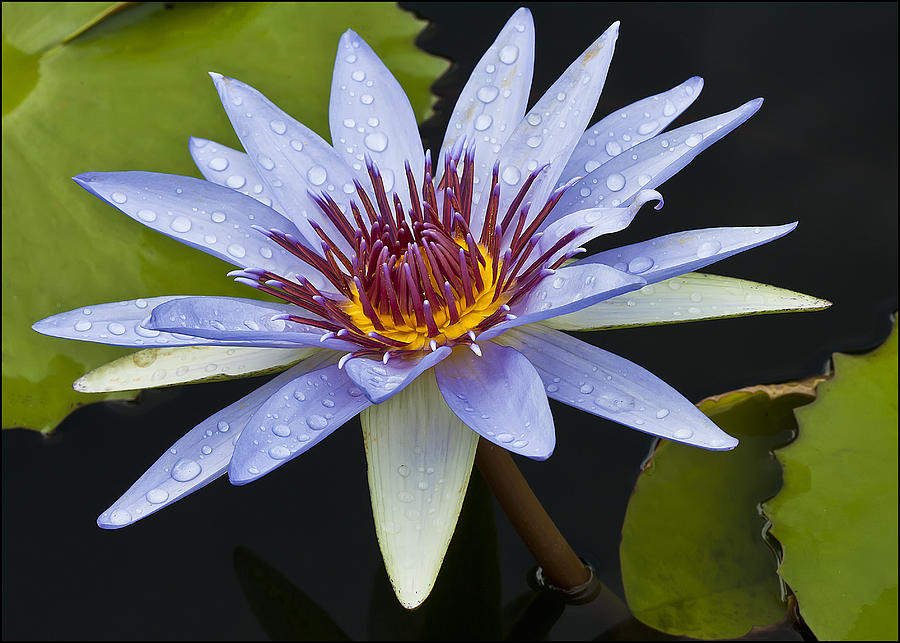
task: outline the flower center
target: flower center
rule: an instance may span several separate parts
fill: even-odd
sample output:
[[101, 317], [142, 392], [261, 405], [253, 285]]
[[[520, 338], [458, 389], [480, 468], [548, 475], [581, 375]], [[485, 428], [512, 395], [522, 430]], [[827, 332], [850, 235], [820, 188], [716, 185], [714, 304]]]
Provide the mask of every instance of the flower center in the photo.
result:
[[275, 230], [256, 229], [324, 275], [337, 292], [323, 293], [301, 276], [295, 282], [263, 270], [250, 268], [232, 273], [238, 280], [304, 309], [280, 318], [325, 329], [325, 337], [339, 337], [359, 345], [353, 356], [374, 355], [388, 359], [392, 353], [436, 348], [443, 345], [469, 344], [477, 354], [476, 335], [512, 317], [509, 307], [572, 254], [555, 257], [581, 230], [565, 235], [538, 257], [535, 251], [540, 235], [534, 234], [564, 193], [565, 186], [553, 192], [538, 214], [526, 225], [532, 204], [522, 202], [543, 167], [531, 172], [504, 214], [499, 212], [499, 164], [493, 168], [490, 191], [480, 231], [473, 231], [474, 146], [463, 152], [460, 144], [446, 156], [442, 181], [434, 187], [430, 155], [426, 154], [424, 179], [420, 193], [408, 162], [405, 168], [411, 206], [406, 212], [396, 192], [389, 201], [378, 167], [367, 157], [366, 162], [375, 202], [357, 180], [355, 184], [358, 201], [350, 200], [350, 216], [325, 192], [312, 196], [334, 230], [330, 234], [310, 219], [310, 225], [321, 240], [321, 255], [291, 235]]

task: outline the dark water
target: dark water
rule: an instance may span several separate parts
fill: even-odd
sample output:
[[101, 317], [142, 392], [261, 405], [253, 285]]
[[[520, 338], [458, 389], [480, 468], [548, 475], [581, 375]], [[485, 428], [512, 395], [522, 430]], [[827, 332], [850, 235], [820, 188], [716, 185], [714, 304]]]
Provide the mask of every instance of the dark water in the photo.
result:
[[[758, 95], [767, 98], [761, 112], [663, 186], [667, 206], [658, 216], [642, 215], [614, 241], [620, 245], [680, 230], [728, 225], [772, 225], [800, 219], [800, 227], [788, 237], [717, 264], [708, 271], [765, 282], [827, 298], [835, 303], [827, 312], [757, 317], [582, 335], [585, 339], [645, 366], [693, 399], [750, 384], [790, 380], [822, 371], [832, 350], [861, 351], [879, 344], [889, 332], [889, 313], [897, 308], [897, 4], [695, 4], [551, 4], [531, 5], [538, 31], [533, 100], [616, 18], [622, 21], [619, 44], [596, 117], [699, 74], [707, 80], [702, 96], [673, 126], [729, 110]], [[355, 420], [301, 459], [244, 488], [221, 480], [152, 518], [115, 533], [97, 529], [94, 520], [174, 440], [205, 417], [255, 388], [258, 379], [147, 392], [139, 404], [94, 405], [75, 412], [49, 439], [24, 431], [3, 432], [3, 635], [4, 639], [262, 639], [267, 635], [248, 603], [254, 601], [271, 635], [276, 621], [240, 583], [254, 577], [278, 599], [317, 605], [354, 639], [394, 637], [398, 625], [408, 636], [428, 618], [433, 632], [467, 619], [475, 608], [464, 602], [465, 593], [440, 588], [444, 615], [416, 615], [418, 626], [398, 615], [386, 588], [371, 515], [359, 423]], [[519, 460], [524, 473], [577, 552], [592, 559], [603, 582], [621, 595], [617, 547], [627, 500], [651, 441], [648, 437], [554, 403], [558, 449], [545, 464]], [[433, 23], [419, 40], [422, 47], [456, 62], [436, 86], [438, 114], [422, 128], [428, 145], [437, 147], [454, 101], [472, 67], [517, 5], [406, 3]], [[469, 593], [490, 595], [508, 605], [527, 590], [526, 574], [534, 562], [500, 513], [496, 514], [496, 557], [479, 566], [472, 557], [494, 549], [483, 505], [478, 523], [487, 551], [472, 547], [472, 535], [456, 567], [471, 575]], [[595, 608], [568, 611], [552, 632], [552, 638], [594, 638], [602, 633]], [[552, 610], [534, 611], [530, 633]], [[483, 570], [499, 563], [500, 581]], [[616, 635], [641, 639], [647, 632], [622, 632]], [[338, 635], [317, 625], [314, 636]]]

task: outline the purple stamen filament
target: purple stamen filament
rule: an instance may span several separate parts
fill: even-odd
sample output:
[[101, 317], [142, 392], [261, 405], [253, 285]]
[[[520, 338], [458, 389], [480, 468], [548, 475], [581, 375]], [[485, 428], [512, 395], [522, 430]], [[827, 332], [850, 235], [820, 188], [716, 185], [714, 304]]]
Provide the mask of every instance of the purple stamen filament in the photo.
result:
[[328, 337], [337, 337], [360, 346], [353, 354], [380, 357], [405, 351], [432, 350], [441, 345], [467, 344], [477, 349], [474, 340], [479, 333], [514, 316], [509, 313], [509, 305], [521, 299], [539, 280], [562, 263], [549, 260], [584, 230], [574, 230], [529, 264], [540, 234], [536, 233], [564, 192], [557, 189], [526, 227], [530, 204], [522, 205], [531, 186], [544, 167], [539, 168], [528, 176], [504, 214], [499, 211], [499, 163], [492, 168], [491, 187], [480, 230], [471, 230], [474, 186], [474, 146], [464, 150], [459, 146], [445, 156], [443, 178], [437, 190], [433, 186], [430, 154], [426, 155], [424, 179], [420, 192], [416, 191], [416, 179], [408, 163], [405, 168], [411, 208], [406, 211], [397, 192], [388, 197], [379, 168], [367, 157], [366, 163], [375, 203], [359, 182], [354, 181], [359, 203], [351, 200], [347, 216], [327, 193], [310, 194], [338, 235], [334, 237], [314, 221], [309, 222], [321, 243], [321, 256], [296, 238], [277, 230], [256, 229], [323, 275], [337, 292], [322, 292], [302, 276], [294, 281], [264, 270], [252, 269], [231, 272], [238, 280], [299, 307], [297, 314], [282, 318], [326, 330]]

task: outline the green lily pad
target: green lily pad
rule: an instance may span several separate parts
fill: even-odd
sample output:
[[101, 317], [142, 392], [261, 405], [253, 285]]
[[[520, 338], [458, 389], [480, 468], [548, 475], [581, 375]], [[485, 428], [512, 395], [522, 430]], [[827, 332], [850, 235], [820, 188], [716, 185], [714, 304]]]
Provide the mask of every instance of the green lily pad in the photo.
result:
[[793, 409], [812, 400], [812, 382], [789, 385], [747, 388], [704, 400], [698, 407], [726, 432], [741, 439], [738, 447], [729, 452], [713, 452], [662, 440], [640, 476], [627, 510], [620, 549], [622, 573], [627, 603], [638, 621], [669, 634], [703, 639], [736, 638], [747, 634], [754, 626], [763, 627], [781, 621], [787, 610], [777, 572], [777, 556], [764, 537], [767, 524], [758, 507], [779, 491], [782, 472], [771, 450], [788, 442], [796, 431]]
[[221, 71], [253, 85], [303, 123], [327, 137], [327, 110], [333, 62], [339, 35], [349, 27], [359, 32], [395, 73], [421, 119], [431, 111], [430, 84], [448, 64], [416, 49], [413, 42], [423, 23], [389, 3], [151, 3], [119, 8], [108, 3], [33, 3], [3, 3], [2, 235], [3, 395], [2, 425], [50, 431], [77, 405], [131, 394], [78, 394], [71, 389], [72, 382], [87, 371], [128, 353], [127, 349], [49, 338], [36, 334], [29, 326], [41, 318], [84, 305], [166, 294], [252, 295], [224, 275], [232, 267], [143, 227], [78, 188], [69, 177], [85, 171], [144, 170], [198, 176], [187, 150], [188, 136], [195, 135], [239, 147], [206, 72]]
[[896, 321], [887, 343], [867, 355], [834, 354], [834, 377], [818, 386], [817, 400], [796, 412], [800, 433], [795, 441], [776, 453], [784, 468], [784, 488], [764, 508], [773, 523], [772, 533], [781, 543], [785, 554], [779, 573], [795, 593], [804, 620], [820, 640], [897, 640], [898, 634], [898, 334]]

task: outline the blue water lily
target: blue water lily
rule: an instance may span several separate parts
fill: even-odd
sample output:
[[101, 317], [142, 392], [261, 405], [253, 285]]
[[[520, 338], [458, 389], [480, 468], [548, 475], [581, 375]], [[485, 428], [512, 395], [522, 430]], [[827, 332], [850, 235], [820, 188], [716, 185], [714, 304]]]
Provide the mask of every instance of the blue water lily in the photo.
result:
[[630, 361], [560, 332], [772, 311], [822, 308], [827, 302], [735, 280], [686, 273], [785, 235], [797, 225], [704, 229], [678, 233], [580, 258], [584, 243], [627, 227], [646, 202], [664, 203], [656, 188], [701, 152], [757, 112], [763, 100], [663, 133], [664, 128], [696, 99], [704, 82], [697, 77], [617, 111], [588, 128], [611, 62], [620, 25], [613, 23], [526, 112], [533, 68], [534, 30], [531, 13], [519, 8], [478, 63], [459, 98], [437, 158], [424, 151], [412, 108], [400, 85], [358, 34], [348, 30], [338, 44], [329, 109], [331, 144], [283, 112], [252, 87], [216, 73], [210, 75], [245, 152], [193, 137], [189, 149], [204, 179], [145, 172], [90, 172], [74, 177], [78, 184], [142, 224], [238, 267], [228, 275], [269, 298], [166, 296], [89, 306], [43, 319], [33, 329], [48, 335], [145, 349], [86, 375], [74, 387], [86, 391], [140, 388], [287, 368], [283, 373], [188, 431], [97, 522], [106, 529], [129, 525], [227, 473], [233, 484], [250, 483], [312, 447], [357, 414], [361, 414], [377, 535], [391, 581], [403, 606], [416, 607], [430, 592], [456, 523], [480, 436], [513, 452], [539, 461], [552, 455], [556, 438], [548, 397], [653, 435], [716, 451], [738, 444], [674, 389]]

